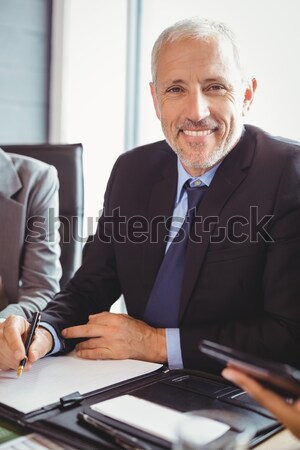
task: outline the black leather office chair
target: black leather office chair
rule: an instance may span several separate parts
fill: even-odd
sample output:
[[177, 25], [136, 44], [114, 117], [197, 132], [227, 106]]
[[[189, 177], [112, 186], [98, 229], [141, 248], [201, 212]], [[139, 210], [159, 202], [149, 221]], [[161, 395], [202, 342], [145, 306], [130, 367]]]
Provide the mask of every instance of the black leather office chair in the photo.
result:
[[30, 144], [22, 145], [18, 144], [14, 145], [0, 145], [4, 151], [28, 156], [45, 162], [56, 167], [60, 184], [59, 195], [59, 209], [60, 217], [61, 255], [60, 259], [63, 271], [59, 286], [63, 287], [72, 276], [81, 263], [82, 245], [83, 217], [84, 210], [83, 187], [82, 144]]

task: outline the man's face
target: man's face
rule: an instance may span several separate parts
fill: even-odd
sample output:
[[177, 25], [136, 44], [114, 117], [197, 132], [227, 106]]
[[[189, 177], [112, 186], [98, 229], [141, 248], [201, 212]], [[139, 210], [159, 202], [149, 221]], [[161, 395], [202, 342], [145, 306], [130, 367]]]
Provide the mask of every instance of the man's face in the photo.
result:
[[252, 86], [245, 86], [242, 81], [242, 76], [236, 64], [231, 46], [226, 42], [212, 39], [207, 41], [203, 40], [184, 39], [165, 44], [159, 52], [157, 62], [157, 75], [155, 85], [150, 84], [156, 113], [161, 122], [163, 131], [168, 143], [177, 154], [186, 170], [193, 176], [199, 176], [225, 157], [238, 141], [241, 135], [243, 123], [242, 119], [250, 107], [257, 81], [252, 80]]

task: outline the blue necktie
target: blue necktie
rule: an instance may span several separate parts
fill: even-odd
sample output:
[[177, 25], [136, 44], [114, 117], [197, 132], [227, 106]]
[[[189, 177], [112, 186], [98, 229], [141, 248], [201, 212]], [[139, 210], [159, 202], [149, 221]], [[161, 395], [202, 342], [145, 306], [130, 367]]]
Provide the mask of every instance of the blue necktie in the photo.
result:
[[180, 300], [182, 283], [185, 265], [185, 258], [190, 228], [195, 215], [195, 211], [203, 196], [207, 187], [206, 185], [194, 187], [190, 187], [188, 181], [184, 186], [188, 196], [188, 211], [182, 226], [170, 245], [164, 257], [159, 270], [147, 304], [144, 316], [144, 320], [152, 326], [170, 328], [178, 326], [178, 320]]

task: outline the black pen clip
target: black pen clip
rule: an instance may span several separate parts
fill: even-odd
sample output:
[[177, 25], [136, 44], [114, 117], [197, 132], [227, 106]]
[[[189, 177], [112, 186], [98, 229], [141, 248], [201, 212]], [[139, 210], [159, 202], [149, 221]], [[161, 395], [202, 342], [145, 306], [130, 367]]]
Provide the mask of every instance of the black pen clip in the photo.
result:
[[83, 396], [77, 391], [67, 395], [60, 398], [60, 402], [61, 406], [66, 407], [79, 403], [83, 400]]

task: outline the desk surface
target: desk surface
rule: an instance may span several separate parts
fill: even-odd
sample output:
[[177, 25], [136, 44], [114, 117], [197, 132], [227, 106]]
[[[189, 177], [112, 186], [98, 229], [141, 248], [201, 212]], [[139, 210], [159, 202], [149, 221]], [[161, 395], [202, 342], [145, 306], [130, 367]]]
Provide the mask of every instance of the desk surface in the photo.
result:
[[263, 443], [255, 447], [255, 450], [300, 450], [300, 440], [296, 439], [288, 430], [283, 430], [272, 437]]

